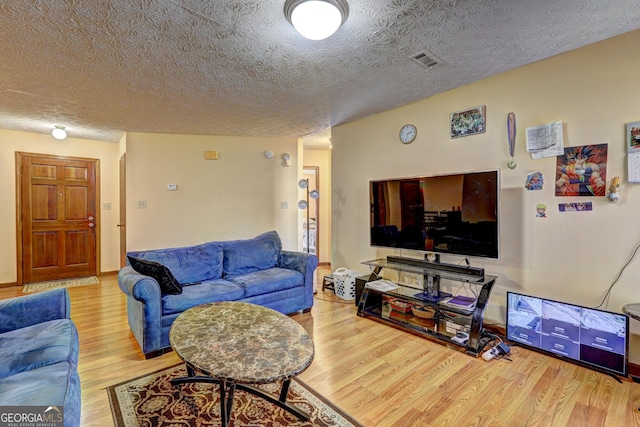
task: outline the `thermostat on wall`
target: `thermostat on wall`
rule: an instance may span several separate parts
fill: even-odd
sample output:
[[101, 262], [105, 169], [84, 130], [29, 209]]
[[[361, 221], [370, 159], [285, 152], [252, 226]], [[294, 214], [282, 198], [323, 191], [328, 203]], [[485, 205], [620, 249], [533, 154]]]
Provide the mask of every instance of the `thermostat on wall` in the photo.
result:
[[219, 153], [216, 151], [205, 151], [204, 156], [205, 159], [210, 160], [218, 160]]

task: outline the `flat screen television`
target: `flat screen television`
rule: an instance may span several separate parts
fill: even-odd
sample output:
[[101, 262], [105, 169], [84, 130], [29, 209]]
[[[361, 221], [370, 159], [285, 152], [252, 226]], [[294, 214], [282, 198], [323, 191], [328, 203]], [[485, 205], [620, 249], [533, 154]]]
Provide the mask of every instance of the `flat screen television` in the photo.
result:
[[625, 315], [507, 291], [506, 339], [532, 349], [595, 369], [613, 375], [627, 376], [628, 366], [629, 318]]
[[472, 172], [410, 178], [402, 178], [370, 181], [370, 240], [371, 246], [478, 257], [499, 258], [498, 220], [499, 200], [499, 170], [486, 171]]

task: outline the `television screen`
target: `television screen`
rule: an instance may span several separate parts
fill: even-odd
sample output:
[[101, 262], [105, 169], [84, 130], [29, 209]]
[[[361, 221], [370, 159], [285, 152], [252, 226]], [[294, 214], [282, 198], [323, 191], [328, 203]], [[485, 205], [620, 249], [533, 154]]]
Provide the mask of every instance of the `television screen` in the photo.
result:
[[629, 328], [629, 321], [626, 315], [510, 292], [507, 292], [507, 304], [506, 339], [547, 354], [559, 357], [612, 374], [627, 376], [627, 367]]
[[370, 211], [371, 241], [372, 246], [493, 258], [498, 258], [498, 209], [499, 179], [498, 170], [421, 177], [370, 181]]

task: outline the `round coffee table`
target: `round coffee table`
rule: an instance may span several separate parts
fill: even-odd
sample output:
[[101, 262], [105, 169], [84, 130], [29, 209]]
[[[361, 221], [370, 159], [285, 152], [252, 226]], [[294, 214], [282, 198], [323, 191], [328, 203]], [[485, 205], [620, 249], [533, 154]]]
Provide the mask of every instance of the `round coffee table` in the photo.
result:
[[630, 317], [637, 320], [640, 320], [640, 303], [630, 303], [622, 307], [622, 312], [626, 314]]
[[[267, 307], [241, 302], [220, 302], [197, 306], [187, 310], [178, 316], [172, 325], [169, 336], [171, 347], [186, 364], [187, 377], [172, 380], [173, 385], [195, 382], [219, 383], [221, 420], [224, 427], [228, 425], [233, 402], [233, 395], [236, 388], [261, 397], [305, 421], [309, 419], [307, 414], [286, 402], [291, 379], [306, 369], [312, 362], [315, 350], [312, 339], [302, 326], [287, 316]], [[249, 385], [279, 382], [283, 382], [279, 397], [277, 398]]]

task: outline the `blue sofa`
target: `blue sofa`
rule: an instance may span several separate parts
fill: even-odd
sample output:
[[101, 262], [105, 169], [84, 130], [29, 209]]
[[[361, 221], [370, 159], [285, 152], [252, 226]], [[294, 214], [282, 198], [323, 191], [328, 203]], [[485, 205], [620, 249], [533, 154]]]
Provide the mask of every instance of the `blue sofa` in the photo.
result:
[[49, 406], [57, 408], [48, 411], [48, 416], [52, 416], [52, 420], [59, 422], [58, 414], [63, 413], [64, 427], [76, 427], [80, 425], [81, 405], [81, 387], [77, 368], [79, 345], [77, 329], [70, 319], [70, 301], [67, 289], [57, 289], [0, 301], [0, 373], [0, 406], [43, 406], [43, 413]]
[[[120, 289], [127, 295], [127, 312], [129, 325], [142, 351], [147, 358], [159, 355], [170, 348], [169, 333], [172, 323], [184, 310], [201, 304], [222, 301], [242, 301], [266, 306], [285, 314], [310, 311], [313, 305], [313, 275], [318, 263], [317, 257], [312, 254], [282, 250], [280, 238], [274, 230], [251, 239], [210, 242], [194, 246], [128, 252], [128, 264], [119, 271], [118, 282]], [[131, 265], [132, 259], [135, 265], [141, 260], [154, 262], [165, 268], [175, 281], [167, 288], [166, 283], [161, 287], [164, 277], [155, 278], [135, 270]]]

